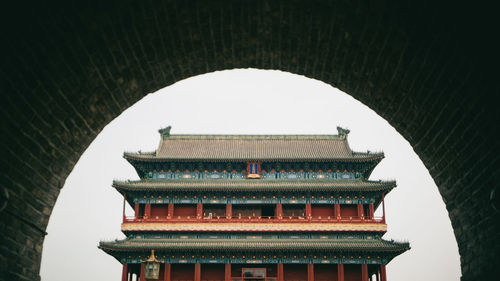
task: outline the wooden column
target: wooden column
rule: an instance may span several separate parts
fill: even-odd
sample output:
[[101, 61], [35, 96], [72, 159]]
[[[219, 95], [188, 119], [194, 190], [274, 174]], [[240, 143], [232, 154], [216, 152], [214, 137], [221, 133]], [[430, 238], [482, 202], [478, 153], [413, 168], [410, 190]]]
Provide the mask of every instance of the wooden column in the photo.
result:
[[203, 216], [203, 205], [202, 203], [198, 203], [196, 209], [196, 217], [197, 219], [201, 219]]
[[126, 262], [124, 265], [123, 263], [122, 274], [122, 281], [128, 281], [128, 270]]
[[306, 203], [305, 208], [305, 214], [307, 219], [312, 218], [312, 210], [311, 205], [310, 203]]
[[145, 281], [145, 264], [143, 263], [141, 263], [141, 267], [140, 272], [139, 281]]
[[230, 263], [226, 263], [225, 266], [225, 281], [231, 281], [231, 265]]
[[370, 219], [374, 219], [374, 204], [372, 203], [373, 204], [369, 204], [369, 213]]
[[174, 205], [173, 203], [169, 203], [168, 206], [168, 210], [167, 217], [171, 219], [172, 217], [173, 219], [174, 213]]
[[343, 264], [338, 264], [338, 281], [344, 281], [344, 268]]
[[362, 219], [364, 218], [364, 215], [363, 204], [358, 203], [357, 206], [358, 217]]
[[277, 266], [277, 281], [284, 281], [284, 268], [282, 263], [278, 263]]
[[164, 268], [164, 281], [171, 281], [171, 264], [169, 263], [165, 263]]
[[276, 216], [278, 219], [282, 219], [283, 216], [282, 205], [281, 203], [277, 203], [276, 206]]
[[139, 203], [135, 203], [134, 209], [135, 215], [136, 220], [138, 217], [139, 219], [139, 211], [140, 207]]
[[363, 264], [361, 265], [362, 273], [362, 281], [368, 281], [369, 278], [368, 273], [368, 268], [367, 264]]
[[387, 281], [386, 274], [386, 265], [384, 264], [383, 263], [380, 267], [380, 281]]
[[126, 204], [126, 193], [124, 193], [123, 208], [122, 212], [123, 218], [122, 222], [125, 222], [126, 220], [125, 210]]
[[312, 263], [307, 265], [307, 275], [308, 281], [314, 281], [314, 263], [313, 265]]
[[231, 203], [227, 203], [226, 206], [226, 217], [227, 219], [231, 219], [232, 217], [232, 205]]
[[195, 265], [194, 276], [194, 281], [201, 281], [201, 265], [200, 263], [196, 263]]
[[149, 203], [148, 202], [145, 206], [145, 211], [144, 218], [150, 218], [151, 214], [151, 204]]
[[338, 218], [342, 217], [341, 216], [340, 208], [340, 204], [334, 204], [334, 216]]
[[384, 201], [385, 196], [383, 192], [382, 195], [382, 205], [383, 213], [382, 222], [384, 223], [386, 222], [385, 217], [385, 199]]

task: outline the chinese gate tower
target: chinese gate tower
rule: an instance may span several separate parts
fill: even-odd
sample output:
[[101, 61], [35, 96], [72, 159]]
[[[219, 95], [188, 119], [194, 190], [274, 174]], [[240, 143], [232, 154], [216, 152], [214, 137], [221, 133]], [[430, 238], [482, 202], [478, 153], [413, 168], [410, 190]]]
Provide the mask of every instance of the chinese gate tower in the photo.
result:
[[409, 244], [383, 240], [382, 236], [386, 231], [385, 214], [380, 218], [374, 216], [375, 209], [384, 207], [384, 196], [396, 186], [395, 181], [373, 181], [367, 180], [374, 168], [384, 157], [384, 153], [352, 152], [347, 141], [349, 130], [338, 128], [338, 135], [170, 135], [170, 127], [160, 130], [161, 140], [157, 151], [149, 153], [125, 153], [123, 157], [133, 165], [141, 179], [137, 181], [114, 181], [113, 186], [136, 211], [133, 217], [123, 217], [122, 231], [127, 235], [126, 239], [100, 243], [99, 247], [123, 264], [122, 281], [140, 280], [183, 281], [248, 281], [327, 281], [386, 281], [386, 264], [396, 256], [409, 249]]

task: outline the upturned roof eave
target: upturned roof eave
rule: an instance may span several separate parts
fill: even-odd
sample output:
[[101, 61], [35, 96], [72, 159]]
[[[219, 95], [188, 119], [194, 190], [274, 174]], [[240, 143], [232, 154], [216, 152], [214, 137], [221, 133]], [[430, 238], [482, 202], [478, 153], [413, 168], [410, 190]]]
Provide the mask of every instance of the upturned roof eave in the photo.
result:
[[[236, 191], [269, 191], [278, 190], [282, 191], [287, 190], [294, 191], [298, 190], [333, 191], [389, 191], [397, 186], [396, 181], [364, 182], [370, 184], [374, 184], [375, 186], [364, 186], [361, 181], [360, 185], [348, 186], [311, 186], [309, 185], [328, 183], [328, 181], [317, 180], [313, 181], [303, 180], [303, 183], [296, 181], [291, 182], [286, 180], [282, 181], [272, 181], [272, 183], [282, 183], [284, 186], [266, 186], [266, 180], [247, 180], [230, 181], [236, 186], [228, 186], [223, 184], [228, 182], [221, 180], [214, 180], [213, 185], [207, 185], [211, 180], [186, 180], [156, 181], [158, 185], [141, 186], [141, 183], [154, 183], [155, 180], [149, 181], [141, 180], [136, 182], [118, 181], [114, 180], [112, 185], [116, 190], [121, 189], [129, 191], [152, 191], [189, 190]], [[175, 183], [175, 186], [169, 186], [164, 184]], [[289, 183], [295, 183], [297, 186], [290, 186]], [[192, 186], [181, 185], [183, 184], [188, 184]], [[244, 186], [246, 183], [251, 185]], [[196, 186], [199, 182], [200, 186]], [[243, 185], [238, 187], [238, 184]]]
[[232, 251], [260, 251], [273, 250], [294, 251], [298, 250], [315, 251], [319, 250], [335, 252], [350, 252], [354, 251], [361, 252], [386, 252], [400, 253], [410, 249], [409, 243], [402, 243], [383, 240], [379, 241], [382, 245], [362, 245], [368, 241], [348, 241], [335, 245], [335, 243], [312, 239], [309, 241], [281, 241], [277, 240], [267, 241], [250, 241], [246, 240], [242, 241], [213, 241], [200, 241], [198, 238], [191, 241], [176, 241], [170, 242], [165, 240], [154, 243], [146, 243], [142, 241], [135, 241], [138, 245], [123, 245], [123, 243], [131, 243], [126, 239], [124, 240], [109, 242], [100, 241], [99, 248], [110, 251], [139, 251], [153, 249], [163, 251], [184, 251], [188, 250], [201, 251], [209, 250]]
[[152, 162], [167, 162], [172, 161], [189, 162], [193, 161], [204, 162], [226, 162], [249, 161], [256, 161], [269, 162], [273, 161], [294, 162], [310, 161], [311, 162], [339, 161], [344, 162], [369, 162], [384, 159], [384, 153], [373, 153], [367, 154], [362, 157], [325, 157], [323, 158], [319, 157], [303, 158], [291, 157], [287, 158], [283, 157], [270, 158], [254, 157], [242, 157], [226, 158], [222, 157], [218, 158], [205, 158], [173, 157], [169, 158], [165, 157], [159, 157], [153, 154], [146, 154], [126, 152], [122, 156], [129, 161]]

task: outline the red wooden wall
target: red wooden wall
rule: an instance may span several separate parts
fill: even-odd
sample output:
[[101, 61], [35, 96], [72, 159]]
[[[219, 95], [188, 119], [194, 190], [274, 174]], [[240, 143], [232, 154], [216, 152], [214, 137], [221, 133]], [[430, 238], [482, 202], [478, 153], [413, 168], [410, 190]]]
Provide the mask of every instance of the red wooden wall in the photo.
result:
[[340, 204], [341, 216], [342, 217], [358, 217], [358, 208], [356, 204], [342, 204], [341, 206]]
[[362, 281], [362, 272], [361, 265], [344, 264], [344, 281]]
[[284, 279], [287, 281], [307, 281], [307, 265], [305, 264], [284, 264]]
[[151, 217], [153, 218], [157, 217], [162, 218], [166, 218], [168, 215], [168, 205], [166, 204], [151, 204]]
[[196, 205], [192, 204], [175, 204], [174, 207], [174, 217], [179, 217], [177, 216], [184, 217], [188, 217], [195, 218], [196, 216]]
[[202, 281], [215, 280], [224, 280], [225, 278], [225, 264], [201, 264], [201, 279]]
[[338, 265], [336, 264], [315, 264], [314, 267], [314, 273], [315, 281], [338, 281]]
[[193, 281], [194, 279], [194, 264], [172, 264], [171, 267], [171, 280], [182, 280]]
[[329, 217], [333, 218], [334, 216], [334, 205], [311, 205], [311, 209], [312, 217], [318, 217], [325, 218]]

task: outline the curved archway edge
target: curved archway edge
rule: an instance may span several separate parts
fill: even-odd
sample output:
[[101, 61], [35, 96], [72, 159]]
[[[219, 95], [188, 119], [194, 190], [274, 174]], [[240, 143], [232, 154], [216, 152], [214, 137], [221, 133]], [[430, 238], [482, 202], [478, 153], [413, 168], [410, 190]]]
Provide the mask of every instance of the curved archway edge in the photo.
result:
[[323, 81], [353, 96], [380, 114], [409, 141], [432, 175], [446, 204], [460, 250], [463, 280], [486, 280], [493, 271], [495, 256], [500, 250], [497, 235], [500, 231], [498, 216], [498, 195], [494, 195], [494, 180], [499, 172], [496, 113], [491, 102], [499, 89], [493, 70], [498, 58], [495, 46], [487, 40], [494, 26], [487, 22], [487, 7], [480, 8], [442, 5], [402, 4], [397, 1], [381, 1], [368, 4], [363, 1], [258, 1], [112, 1], [95, 6], [86, 2], [48, 6], [37, 3], [27, 6], [11, 8], [2, 25], [5, 41], [2, 45], [1, 83], [2, 93], [0, 151], [2, 201], [7, 203], [1, 214], [0, 280], [39, 280], [39, 266], [45, 230], [54, 204], [67, 176], [82, 153], [105, 125], [146, 94], [191, 76], [219, 70], [241, 68], [278, 69]]

